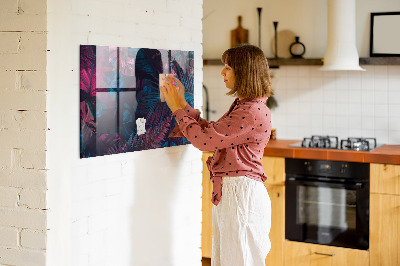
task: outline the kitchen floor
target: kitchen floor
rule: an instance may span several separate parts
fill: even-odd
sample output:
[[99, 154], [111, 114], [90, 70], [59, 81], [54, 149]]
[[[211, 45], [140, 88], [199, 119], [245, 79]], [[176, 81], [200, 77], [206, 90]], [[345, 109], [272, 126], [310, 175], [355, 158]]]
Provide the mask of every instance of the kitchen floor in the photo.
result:
[[211, 259], [209, 258], [204, 258], [203, 256], [202, 261], [202, 266], [211, 266]]

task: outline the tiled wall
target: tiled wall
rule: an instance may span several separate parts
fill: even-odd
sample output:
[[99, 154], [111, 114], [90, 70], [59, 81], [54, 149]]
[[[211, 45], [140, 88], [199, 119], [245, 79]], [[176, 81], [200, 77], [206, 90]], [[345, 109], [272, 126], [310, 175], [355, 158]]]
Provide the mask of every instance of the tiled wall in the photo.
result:
[[315, 66], [282, 67], [278, 70], [274, 70], [274, 86], [279, 107], [272, 112], [273, 127], [277, 129], [278, 137], [283, 138], [296, 139], [312, 135], [335, 135], [340, 138], [355, 137], [376, 137], [378, 142], [384, 144], [400, 144], [400, 66], [377, 66], [365, 65], [366, 72], [353, 71], [323, 72]]
[[[382, 144], [400, 144], [400, 66], [374, 65], [364, 65], [366, 71], [362, 72], [343, 71], [333, 72], [326, 72], [320, 71], [318, 66], [282, 66], [278, 69], [271, 69], [275, 94], [279, 106], [272, 111], [272, 126], [277, 129], [277, 137], [283, 139], [299, 139], [313, 135], [334, 135], [340, 138], [355, 137], [376, 137], [378, 142]], [[204, 67], [204, 84], [210, 89], [210, 109], [218, 111], [211, 115], [212, 120], [218, 119], [230, 105], [232, 99], [224, 95], [226, 91], [222, 79], [219, 74], [221, 67]]]

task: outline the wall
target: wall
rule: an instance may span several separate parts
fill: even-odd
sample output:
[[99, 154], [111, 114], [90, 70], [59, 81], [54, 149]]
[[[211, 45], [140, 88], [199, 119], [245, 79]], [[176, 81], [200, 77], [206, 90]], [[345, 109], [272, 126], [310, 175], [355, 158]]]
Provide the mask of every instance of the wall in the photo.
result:
[[[400, 66], [380, 66], [368, 65], [365, 72], [340, 71], [336, 72], [321, 72], [318, 66], [282, 66], [271, 71], [273, 77], [273, 87], [279, 107], [272, 111], [272, 122], [277, 131], [278, 138], [300, 139], [313, 135], [336, 135], [340, 138], [355, 137], [376, 137], [380, 144], [400, 144], [400, 99], [399, 95], [400, 81]], [[204, 58], [219, 58], [223, 51], [229, 47], [229, 31], [237, 26], [235, 19], [239, 14], [243, 15], [243, 27], [250, 29], [250, 43], [257, 45], [258, 17], [256, 8], [260, 5], [265, 11], [262, 21], [269, 25], [262, 26], [265, 30], [274, 19], [278, 20], [282, 30], [291, 29], [303, 39], [307, 49], [306, 57], [323, 57], [326, 44], [326, 15], [320, 15], [327, 12], [326, 1], [283, 1], [278, 4], [268, 1], [254, 3], [251, 11], [246, 7], [250, 4], [236, 2], [229, 3], [234, 7], [230, 13], [222, 1], [217, 2], [206, 0], [204, 4]], [[361, 57], [369, 57], [369, 12], [400, 11], [400, 1], [382, 0], [379, 5], [373, 1], [361, 1], [356, 1], [357, 47]], [[227, 110], [233, 99], [225, 96], [226, 90], [220, 73], [222, 66], [204, 66], [204, 82], [210, 93], [210, 109], [216, 111], [210, 115], [210, 120], [216, 120]], [[270, 33], [263, 34], [262, 47], [267, 56], [272, 55], [272, 50], [267, 45], [267, 39], [273, 38], [273, 27], [271, 26]], [[217, 37], [216, 29], [223, 38], [212, 38], [212, 34]], [[225, 16], [219, 16], [223, 11]], [[245, 24], [247, 18], [249, 24]], [[217, 23], [220, 27], [214, 27]]]
[[[242, 16], [242, 26], [249, 30], [249, 44], [258, 45], [258, 15], [257, 8], [262, 7], [261, 18], [261, 47], [267, 57], [274, 56], [273, 48], [274, 44], [274, 30], [273, 21], [279, 21], [277, 31], [283, 33], [279, 41], [288, 44], [287, 48], [278, 46], [278, 53], [283, 49], [288, 49], [288, 46], [295, 40], [286, 40], [291, 36], [299, 36], [301, 42], [305, 43], [306, 49], [305, 57], [310, 58], [320, 58], [324, 56], [327, 39], [327, 0], [304, 0], [300, 1], [294, 0], [283, 0], [279, 1], [267, 0], [242, 1], [238, 0], [222, 0], [218, 1], [208, 0], [204, 0], [204, 7], [203, 29], [204, 38], [204, 58], [220, 58], [221, 54], [230, 46], [230, 31], [236, 28], [238, 24], [237, 17]], [[384, 0], [380, 1], [370, 0], [356, 0], [356, 39], [357, 47], [360, 57], [369, 57], [370, 12], [377, 12], [400, 11], [400, 2], [397, 0]]]
[[195, 51], [195, 79], [196, 107], [201, 106], [202, 62], [202, 24], [202, 0], [158, 0], [140, 1], [118, 0], [55, 0], [48, 2], [48, 75], [47, 84], [49, 92], [48, 99], [49, 113], [48, 120], [48, 192], [47, 196], [49, 212], [48, 227], [48, 249], [47, 264], [60, 266], [97, 265], [201, 265], [201, 186], [202, 174], [201, 153], [190, 145], [84, 159], [79, 159], [79, 45], [84, 44], [190, 50]]
[[46, 162], [46, 45], [46, 0], [37, 0], [33, 6], [29, 1], [17, 1], [5, 0], [0, 3], [0, 128], [0, 265], [44, 265], [46, 257]]

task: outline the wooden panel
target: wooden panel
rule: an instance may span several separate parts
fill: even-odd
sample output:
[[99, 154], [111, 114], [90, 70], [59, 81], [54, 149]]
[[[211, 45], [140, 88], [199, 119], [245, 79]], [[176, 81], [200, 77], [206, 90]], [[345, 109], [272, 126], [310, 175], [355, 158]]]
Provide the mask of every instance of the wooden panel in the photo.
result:
[[371, 193], [380, 193], [387, 194], [400, 195], [400, 165], [380, 164], [370, 164], [370, 189]]
[[339, 266], [364, 266], [369, 265], [369, 253], [368, 251], [328, 246], [311, 244], [291, 241], [285, 241], [284, 245], [285, 247], [285, 260], [284, 265], [287, 266]]
[[371, 266], [385, 266], [400, 265], [400, 241], [399, 243], [400, 235], [400, 196], [394, 195], [371, 194], [370, 199], [370, 254]]
[[268, 178], [267, 179], [265, 183], [268, 184], [280, 185], [284, 185], [285, 181], [285, 158], [281, 157], [276, 157], [264, 156], [262, 159], [263, 168]]
[[284, 205], [285, 207], [285, 187], [265, 184], [266, 187], [271, 200], [272, 210], [271, 217], [271, 230], [269, 235], [271, 243], [271, 249], [266, 258], [266, 266], [270, 266], [283, 265], [284, 236], [285, 228], [284, 218], [285, 218]]
[[213, 153], [209, 152], [204, 152], [202, 157], [203, 163], [203, 179], [202, 208], [202, 241], [201, 239], [202, 245], [202, 257], [211, 258], [212, 252], [212, 207], [213, 205], [211, 201], [212, 191], [212, 184], [210, 181], [210, 177], [208, 169], [206, 165], [206, 162], [209, 156], [212, 156]]

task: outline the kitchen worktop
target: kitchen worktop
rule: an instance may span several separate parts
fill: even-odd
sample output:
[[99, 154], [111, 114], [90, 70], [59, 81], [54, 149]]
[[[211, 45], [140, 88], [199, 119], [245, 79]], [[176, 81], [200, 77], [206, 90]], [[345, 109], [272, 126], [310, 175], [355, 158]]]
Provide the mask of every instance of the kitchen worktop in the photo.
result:
[[400, 145], [383, 145], [371, 151], [360, 151], [346, 150], [326, 149], [312, 148], [290, 147], [289, 145], [300, 142], [302, 140], [270, 140], [264, 151], [264, 156], [270, 156], [292, 158], [294, 158], [324, 160], [345, 161], [353, 162], [376, 163], [396, 164], [400, 165]]

